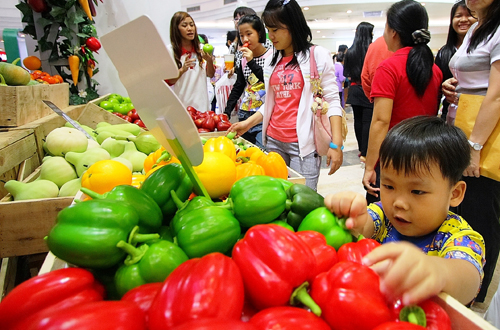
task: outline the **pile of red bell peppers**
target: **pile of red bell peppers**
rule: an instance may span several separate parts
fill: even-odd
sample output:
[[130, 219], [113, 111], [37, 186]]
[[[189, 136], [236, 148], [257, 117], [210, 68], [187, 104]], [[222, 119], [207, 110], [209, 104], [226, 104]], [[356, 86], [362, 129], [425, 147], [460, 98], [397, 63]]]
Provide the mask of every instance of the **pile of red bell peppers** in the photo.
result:
[[[104, 288], [89, 271], [81, 268], [65, 268], [37, 276], [17, 286], [0, 304], [0, 323], [3, 329], [144, 329], [154, 330], [173, 329], [326, 329], [338, 330], [444, 329], [451, 329], [451, 324], [445, 310], [430, 299], [417, 306], [401, 307], [398, 303], [388, 302], [379, 289], [379, 279], [375, 272], [358, 262], [341, 259], [365, 253], [376, 246], [371, 240], [365, 239], [351, 245], [348, 252], [337, 253], [334, 248], [328, 245], [323, 235], [313, 231], [294, 232], [274, 224], [252, 226], [233, 248], [231, 257], [216, 252], [184, 261], [169, 274], [164, 281], [140, 285], [130, 290], [118, 301], [107, 300]], [[366, 241], [373, 245], [367, 249]]]
[[321, 196], [306, 186], [265, 176], [247, 177], [235, 182], [226, 201], [214, 201], [200, 195], [188, 200], [194, 187], [180, 164], [169, 164], [157, 170], [147, 178], [140, 189], [130, 186], [118, 186], [104, 196], [85, 190], [93, 199], [76, 203], [62, 210], [46, 240], [51, 252], [74, 267], [57, 270], [33, 278], [17, 286], [0, 302], [0, 325], [2, 329], [44, 330], [49, 329], [150, 329], [304, 329], [361, 330], [378, 329], [451, 329], [449, 318], [439, 305], [431, 301], [424, 302], [421, 307], [401, 308], [400, 304], [387, 301], [379, 289], [379, 278], [371, 269], [361, 264], [361, 258], [380, 244], [370, 239], [354, 241], [343, 222], [325, 208]]

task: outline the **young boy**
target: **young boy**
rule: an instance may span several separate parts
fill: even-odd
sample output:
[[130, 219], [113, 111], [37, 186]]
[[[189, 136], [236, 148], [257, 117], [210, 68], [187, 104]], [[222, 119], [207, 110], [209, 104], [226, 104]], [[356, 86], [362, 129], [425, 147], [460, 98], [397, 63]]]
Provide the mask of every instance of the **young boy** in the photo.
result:
[[449, 207], [459, 205], [465, 195], [466, 183], [460, 179], [470, 160], [470, 147], [466, 137], [460, 129], [447, 124], [441, 118], [420, 116], [403, 121], [391, 129], [382, 144], [380, 151], [381, 179], [380, 191], [381, 201], [368, 206], [364, 196], [351, 192], [343, 192], [326, 196], [325, 205], [335, 214], [348, 217], [345, 226], [355, 234], [359, 233], [385, 244], [374, 250], [363, 259], [364, 264], [372, 267], [380, 276], [382, 292], [394, 298], [401, 298], [404, 305], [418, 302], [444, 291], [464, 304], [470, 303], [478, 292], [483, 275], [484, 257], [484, 242], [482, 236], [471, 228], [463, 218], [449, 211]]

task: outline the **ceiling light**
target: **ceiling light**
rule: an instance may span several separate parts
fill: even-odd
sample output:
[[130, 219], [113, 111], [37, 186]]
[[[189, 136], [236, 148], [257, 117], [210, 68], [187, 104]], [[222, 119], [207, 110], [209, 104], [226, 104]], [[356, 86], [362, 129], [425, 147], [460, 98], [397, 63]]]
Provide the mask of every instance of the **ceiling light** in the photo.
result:
[[427, 4], [425, 3], [421, 3], [422, 6], [425, 6]]
[[321, 31], [319, 30], [315, 31], [318, 33], [321, 33]]
[[352, 10], [347, 10], [347, 14], [353, 13], [352, 12]]
[[322, 36], [322, 38], [326, 38], [326, 36]]
[[307, 7], [303, 7], [303, 10], [306, 11], [310, 9], [310, 8], [306, 6]]

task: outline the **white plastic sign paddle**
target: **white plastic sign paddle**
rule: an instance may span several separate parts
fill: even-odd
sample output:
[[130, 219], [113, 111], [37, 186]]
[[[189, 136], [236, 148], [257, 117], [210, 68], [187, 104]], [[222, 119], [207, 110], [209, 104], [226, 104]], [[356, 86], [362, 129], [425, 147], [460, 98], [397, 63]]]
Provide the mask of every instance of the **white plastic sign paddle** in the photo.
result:
[[117, 69], [120, 79], [132, 100], [139, 115], [149, 130], [166, 150], [177, 156], [194, 185], [195, 194], [210, 197], [192, 167], [201, 164], [203, 160], [203, 149], [197, 129], [183, 104], [164, 80], [178, 77], [178, 69], [174, 59], [168, 50], [152, 21], [146, 16], [141, 16], [136, 19], [101, 37], [102, 45]]

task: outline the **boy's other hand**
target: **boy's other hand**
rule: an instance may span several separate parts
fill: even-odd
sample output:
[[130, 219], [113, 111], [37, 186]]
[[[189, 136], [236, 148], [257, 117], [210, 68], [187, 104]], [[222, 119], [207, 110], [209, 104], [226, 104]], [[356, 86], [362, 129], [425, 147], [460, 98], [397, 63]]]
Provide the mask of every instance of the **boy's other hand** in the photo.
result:
[[440, 293], [446, 285], [446, 271], [441, 267], [442, 263], [441, 258], [437, 257], [427, 256], [421, 249], [410, 243], [405, 242], [383, 244], [375, 249], [363, 258], [363, 264], [370, 266], [380, 277], [380, 281], [381, 291], [390, 299], [401, 299], [404, 305], [418, 303]]

